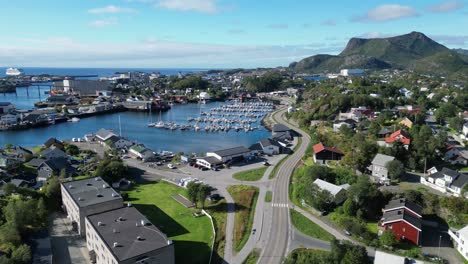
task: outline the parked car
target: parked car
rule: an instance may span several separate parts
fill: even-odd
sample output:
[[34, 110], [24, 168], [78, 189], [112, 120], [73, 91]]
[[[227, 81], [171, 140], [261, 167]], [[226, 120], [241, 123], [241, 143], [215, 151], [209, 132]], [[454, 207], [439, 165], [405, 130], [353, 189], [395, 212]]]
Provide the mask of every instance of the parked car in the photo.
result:
[[176, 169], [176, 165], [175, 167], [173, 164], [169, 164], [166, 166], [170, 169]]

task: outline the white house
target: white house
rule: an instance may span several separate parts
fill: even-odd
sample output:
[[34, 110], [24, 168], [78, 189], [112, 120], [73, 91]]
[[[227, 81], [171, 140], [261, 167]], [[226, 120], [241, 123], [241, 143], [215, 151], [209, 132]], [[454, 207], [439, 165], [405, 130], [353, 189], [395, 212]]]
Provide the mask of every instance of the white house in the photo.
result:
[[135, 145], [130, 147], [128, 152], [130, 156], [140, 159], [145, 160], [147, 160], [152, 158], [156, 155], [151, 150], [142, 145]]
[[468, 150], [463, 147], [451, 147], [444, 155], [444, 160], [453, 164], [467, 165], [468, 161]]
[[276, 141], [270, 138], [266, 138], [261, 140], [260, 139], [259, 143], [262, 148], [263, 153], [267, 154], [268, 155], [275, 155], [279, 154], [281, 149], [281, 145]]
[[437, 190], [443, 193], [447, 193], [459, 197], [463, 196], [462, 190], [468, 181], [468, 175], [463, 173], [459, 173], [458, 171], [452, 170], [444, 167], [440, 172], [436, 168], [432, 168], [428, 170], [429, 175], [421, 178], [420, 182], [425, 185]]
[[468, 122], [463, 124], [462, 132], [467, 138], [468, 136]]
[[252, 155], [252, 151], [246, 147], [240, 146], [236, 147], [212, 152], [207, 152], [207, 157], [214, 157], [223, 162], [236, 161], [242, 160], [243, 159], [248, 158]]
[[16, 124], [18, 121], [18, 115], [12, 113], [8, 113], [3, 115], [2, 115], [0, 119], [1, 123], [6, 124]]
[[199, 95], [199, 99], [202, 100], [210, 100], [211, 98], [212, 97], [208, 94], [210, 93], [205, 92], [201, 92]]
[[388, 174], [388, 169], [386, 168], [386, 164], [391, 161], [392, 161], [396, 158], [395, 157], [382, 154], [377, 154], [372, 161], [371, 165], [367, 168], [372, 172], [372, 176], [376, 177], [377, 179], [380, 183], [384, 183], [389, 181]]
[[334, 202], [335, 204], [339, 204], [346, 200], [346, 191], [349, 187], [351, 185], [347, 184], [341, 185], [339, 186], [320, 179], [315, 179], [314, 184], [318, 186], [321, 190], [325, 190], [329, 192], [334, 198]]
[[454, 246], [465, 259], [466, 260], [468, 260], [468, 226], [465, 226], [465, 227], [457, 231], [453, 231], [449, 229], [449, 234], [452, 239]]
[[15, 105], [10, 102], [0, 102], [0, 114], [7, 113], [15, 109]]

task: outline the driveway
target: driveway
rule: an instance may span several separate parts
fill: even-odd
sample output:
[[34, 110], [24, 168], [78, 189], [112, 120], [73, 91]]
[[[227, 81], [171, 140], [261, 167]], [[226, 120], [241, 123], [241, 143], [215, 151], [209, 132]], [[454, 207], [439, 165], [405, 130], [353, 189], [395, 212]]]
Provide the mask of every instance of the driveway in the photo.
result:
[[[421, 239], [422, 249], [422, 253], [438, 256], [449, 261], [452, 264], [463, 263], [463, 261], [459, 255], [453, 247], [453, 245], [447, 232], [448, 231], [436, 228], [432, 228], [427, 226], [423, 226], [422, 238]], [[440, 241], [440, 247], [438, 246]]]
[[50, 229], [51, 243], [54, 263], [67, 264], [90, 264], [87, 251], [86, 244], [84, 237], [79, 236], [77, 233], [71, 230], [71, 223], [63, 213], [54, 213], [50, 218]]

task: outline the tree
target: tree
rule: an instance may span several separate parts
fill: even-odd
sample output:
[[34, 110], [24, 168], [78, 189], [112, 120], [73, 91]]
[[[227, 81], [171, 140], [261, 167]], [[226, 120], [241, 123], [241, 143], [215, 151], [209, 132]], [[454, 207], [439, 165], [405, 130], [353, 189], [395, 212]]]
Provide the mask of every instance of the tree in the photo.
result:
[[13, 193], [15, 192], [16, 188], [16, 187], [13, 183], [9, 182], [10, 183], [6, 183], [2, 188], [3, 191], [5, 196], [9, 196]]
[[403, 163], [398, 160], [395, 159], [386, 163], [386, 169], [387, 167], [389, 177], [394, 180], [397, 179], [401, 178], [400, 177], [404, 172], [404, 167]]
[[197, 198], [198, 200], [201, 204], [202, 209], [204, 209], [205, 201], [207, 197], [211, 194], [211, 189], [208, 185], [202, 184], [198, 187]]
[[13, 145], [10, 143], [6, 143], [5, 145], [5, 149], [8, 150], [10, 150], [11, 149]]
[[198, 191], [201, 184], [202, 183], [197, 183], [192, 181], [187, 184], [187, 194], [190, 201], [194, 204], [195, 204], [195, 207], [197, 207], [198, 195]]
[[71, 144], [66, 144], [65, 148], [65, 152], [69, 155], [75, 156], [79, 154], [80, 152], [79, 148], [75, 145]]
[[[0, 245], [7, 245], [8, 244], [14, 247], [15, 246], [19, 245], [21, 241], [21, 237], [15, 225], [14, 225], [10, 223], [7, 223], [1, 226], [0, 227]], [[0, 246], [0, 251], [4, 251], [3, 252], [7, 251], [7, 248], [3, 248]]]
[[375, 185], [371, 183], [367, 177], [359, 177], [357, 182], [349, 187], [347, 194], [349, 200], [350, 199], [355, 203], [357, 208], [363, 212], [363, 216], [367, 219], [375, 219], [378, 215], [380, 210], [386, 202], [384, 196], [380, 191]]
[[382, 245], [390, 247], [394, 247], [398, 242], [394, 236], [394, 235], [393, 231], [389, 230], [385, 230], [379, 238]]
[[63, 179], [67, 178], [67, 170], [64, 168], [60, 170], [59, 176], [62, 180]]
[[464, 119], [460, 117], [450, 117], [448, 121], [450, 127], [457, 131], [461, 131], [464, 123]]
[[11, 259], [12, 259], [14, 263], [22, 264], [26, 264], [31, 262], [31, 250], [29, 246], [25, 244], [22, 244], [12, 252]]

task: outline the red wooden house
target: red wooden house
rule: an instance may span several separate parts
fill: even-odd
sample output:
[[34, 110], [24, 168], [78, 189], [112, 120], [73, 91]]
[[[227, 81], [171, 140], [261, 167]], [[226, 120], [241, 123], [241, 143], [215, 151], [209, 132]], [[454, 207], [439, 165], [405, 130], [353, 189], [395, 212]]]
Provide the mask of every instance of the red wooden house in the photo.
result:
[[421, 214], [422, 208], [418, 205], [404, 199], [396, 199], [389, 202], [383, 210], [383, 214], [382, 218], [379, 222], [380, 233], [386, 230], [391, 230], [397, 240], [402, 240], [410, 242], [419, 246], [422, 228], [421, 220], [422, 216]]
[[385, 137], [385, 142], [388, 143], [394, 143], [395, 141], [399, 141], [405, 145], [409, 145], [411, 140], [410, 137], [410, 135], [406, 132], [400, 129], [396, 131], [386, 138]]

